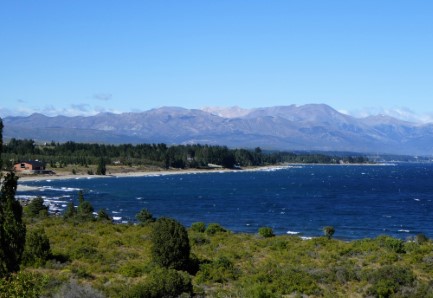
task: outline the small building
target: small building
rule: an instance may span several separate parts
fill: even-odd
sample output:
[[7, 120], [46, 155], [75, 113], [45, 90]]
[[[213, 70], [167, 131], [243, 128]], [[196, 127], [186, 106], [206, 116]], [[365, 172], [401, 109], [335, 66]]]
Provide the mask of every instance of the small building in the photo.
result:
[[30, 172], [34, 172], [45, 171], [45, 165], [43, 162], [36, 160], [34, 161], [27, 161], [15, 164], [14, 166], [14, 170], [17, 172], [25, 172], [23, 171]]

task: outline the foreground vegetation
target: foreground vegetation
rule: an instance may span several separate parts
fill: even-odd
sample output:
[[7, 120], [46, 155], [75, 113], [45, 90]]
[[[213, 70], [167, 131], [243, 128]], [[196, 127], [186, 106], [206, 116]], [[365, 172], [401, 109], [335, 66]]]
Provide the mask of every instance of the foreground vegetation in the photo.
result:
[[[115, 224], [108, 220], [88, 220], [41, 216], [34, 217], [26, 216], [27, 231], [43, 231], [49, 240], [51, 254], [45, 261], [22, 266], [20, 273], [0, 282], [0, 291], [15, 288], [18, 293], [22, 283], [39, 295], [50, 297], [60, 297], [67, 292], [80, 293], [80, 297], [144, 297], [177, 296], [182, 293], [184, 297], [195, 296], [218, 297], [274, 297], [304, 295], [314, 297], [362, 297], [370, 295], [374, 297], [433, 297], [433, 243], [421, 236], [410, 243], [386, 236], [349, 242], [341, 241], [326, 237], [307, 240], [294, 236], [274, 236], [271, 232], [254, 235], [230, 233], [217, 224], [195, 223], [188, 231], [187, 238], [191, 249], [188, 262], [171, 266], [155, 257], [154, 246], [155, 230], [162, 231], [166, 223], [150, 220], [137, 225]], [[176, 256], [175, 260], [183, 260], [181, 256]], [[1, 297], [11, 297], [9, 292]]]

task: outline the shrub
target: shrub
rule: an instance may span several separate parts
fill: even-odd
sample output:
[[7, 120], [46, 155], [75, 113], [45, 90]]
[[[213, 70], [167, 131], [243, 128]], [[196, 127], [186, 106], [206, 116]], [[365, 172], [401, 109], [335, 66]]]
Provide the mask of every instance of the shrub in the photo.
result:
[[193, 235], [190, 240], [191, 240], [191, 243], [195, 245], [202, 245], [210, 243], [209, 239], [205, 238], [207, 237], [203, 235]]
[[77, 213], [77, 211], [73, 203], [74, 202], [69, 202], [67, 206], [63, 215], [64, 219], [74, 218]]
[[48, 259], [51, 255], [50, 242], [43, 229], [39, 229], [37, 230], [33, 230], [27, 233], [25, 247], [23, 255], [23, 264], [31, 266], [40, 266], [45, 264]]
[[213, 262], [200, 265], [200, 270], [197, 275], [197, 281], [201, 283], [202, 282], [210, 282], [208, 281], [214, 282], [223, 283], [237, 278], [239, 274], [238, 270], [234, 266], [232, 261], [226, 257], [222, 256], [213, 261]]
[[373, 285], [368, 289], [368, 293], [380, 297], [388, 297], [399, 292], [402, 286], [411, 286], [415, 279], [413, 274], [411, 270], [403, 267], [395, 266], [391, 265], [387, 265], [373, 271], [368, 271], [366, 274], [366, 279]]
[[425, 236], [427, 235], [420, 233], [422, 234], [417, 234], [415, 237], [415, 242], [418, 244], [423, 244], [427, 242], [428, 242], [429, 239]]
[[206, 226], [204, 222], [196, 222], [191, 225], [191, 230], [195, 232], [199, 232], [201, 233], [205, 232], [206, 228]]
[[392, 251], [396, 253], [405, 253], [403, 240], [394, 238], [389, 236], [381, 236], [377, 237], [377, 239], [378, 242], [380, 247], [382, 247]]
[[79, 205], [77, 209], [77, 214], [81, 220], [89, 220], [93, 219], [93, 211], [94, 211], [93, 207], [90, 202], [86, 201], [85, 201]]
[[123, 297], [137, 298], [140, 297], [156, 298], [163, 297], [177, 297], [185, 295], [191, 298], [193, 291], [191, 281], [187, 273], [177, 271], [172, 269], [158, 268], [151, 272], [145, 283], [136, 285], [126, 292]]
[[44, 288], [48, 283], [48, 278], [38, 273], [33, 272], [19, 271], [18, 273], [10, 275], [9, 277], [0, 279], [0, 298], [20, 297], [33, 298], [40, 297]]
[[187, 267], [190, 254], [190, 246], [187, 231], [180, 223], [173, 219], [162, 217], [156, 221], [151, 232], [152, 252], [153, 260], [160, 266], [168, 268], [181, 269]]
[[85, 221], [94, 219], [93, 215], [94, 209], [90, 202], [85, 200], [83, 195], [82, 191], [79, 191], [78, 195], [78, 199], [79, 203], [77, 210], [77, 217], [81, 220]]
[[101, 221], [101, 220], [104, 221], [104, 220], [106, 221], [110, 221], [112, 220], [110, 216], [108, 214], [105, 208], [103, 208], [98, 211], [97, 219]]
[[335, 232], [335, 228], [332, 226], [325, 226], [323, 229], [324, 235], [329, 239], [331, 239], [333, 235]]
[[136, 218], [141, 224], [145, 224], [144, 225], [155, 221], [155, 219], [151, 213], [145, 208], [143, 208], [136, 214]]
[[226, 229], [225, 229], [220, 225], [216, 223], [212, 223], [210, 224], [209, 224], [205, 231], [207, 235], [213, 235], [217, 233], [226, 232]]
[[258, 231], [259, 235], [266, 238], [275, 236], [271, 227], [260, 227]]
[[41, 215], [43, 216], [48, 214], [48, 207], [44, 205], [44, 201], [42, 197], [39, 197], [32, 199], [27, 208], [28, 214], [29, 212], [30, 216], [37, 216]]

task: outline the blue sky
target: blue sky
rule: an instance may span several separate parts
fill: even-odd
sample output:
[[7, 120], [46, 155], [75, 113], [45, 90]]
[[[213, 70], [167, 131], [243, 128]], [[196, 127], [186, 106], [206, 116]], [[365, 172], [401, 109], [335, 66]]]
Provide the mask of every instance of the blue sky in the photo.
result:
[[342, 111], [359, 116], [375, 113], [385, 113], [408, 119], [433, 120], [433, 1], [288, 1], [202, 1], [99, 1], [95, 0], [53, 1], [24, 1], [0, 0], [0, 116], [42, 112], [47, 114], [88, 115], [103, 111], [121, 112], [142, 111], [162, 106], [180, 106], [188, 108], [200, 108], [208, 106], [237, 106], [248, 108], [295, 104], [324, 103]]

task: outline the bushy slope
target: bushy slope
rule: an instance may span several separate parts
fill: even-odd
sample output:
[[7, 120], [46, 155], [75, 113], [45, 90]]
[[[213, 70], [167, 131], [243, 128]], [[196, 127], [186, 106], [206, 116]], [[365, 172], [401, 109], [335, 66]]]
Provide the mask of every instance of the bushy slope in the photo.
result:
[[[433, 245], [432, 241], [406, 242], [385, 236], [349, 242], [322, 238], [304, 240], [294, 236], [280, 236], [264, 238], [257, 235], [239, 234], [224, 232], [207, 233], [198, 231], [189, 230], [189, 237], [192, 251], [190, 273], [180, 273], [181, 281], [191, 279], [195, 295], [210, 297], [277, 297], [301, 294], [312, 297], [364, 297], [369, 295], [380, 297], [431, 297], [433, 289]], [[150, 233], [153, 225], [123, 225], [104, 222], [81, 222], [65, 221], [60, 218], [47, 218], [32, 220], [27, 224], [29, 229], [44, 228], [50, 240], [53, 257], [41, 268], [24, 268], [25, 272], [38, 272], [49, 281], [44, 284], [45, 292], [49, 296], [58, 291], [64, 283], [71, 283], [71, 279], [76, 280], [77, 284], [93, 289], [93, 293], [100, 292], [109, 297], [134, 297], [138, 286], [157, 287], [159, 283], [153, 278], [162, 274], [152, 260]]]

